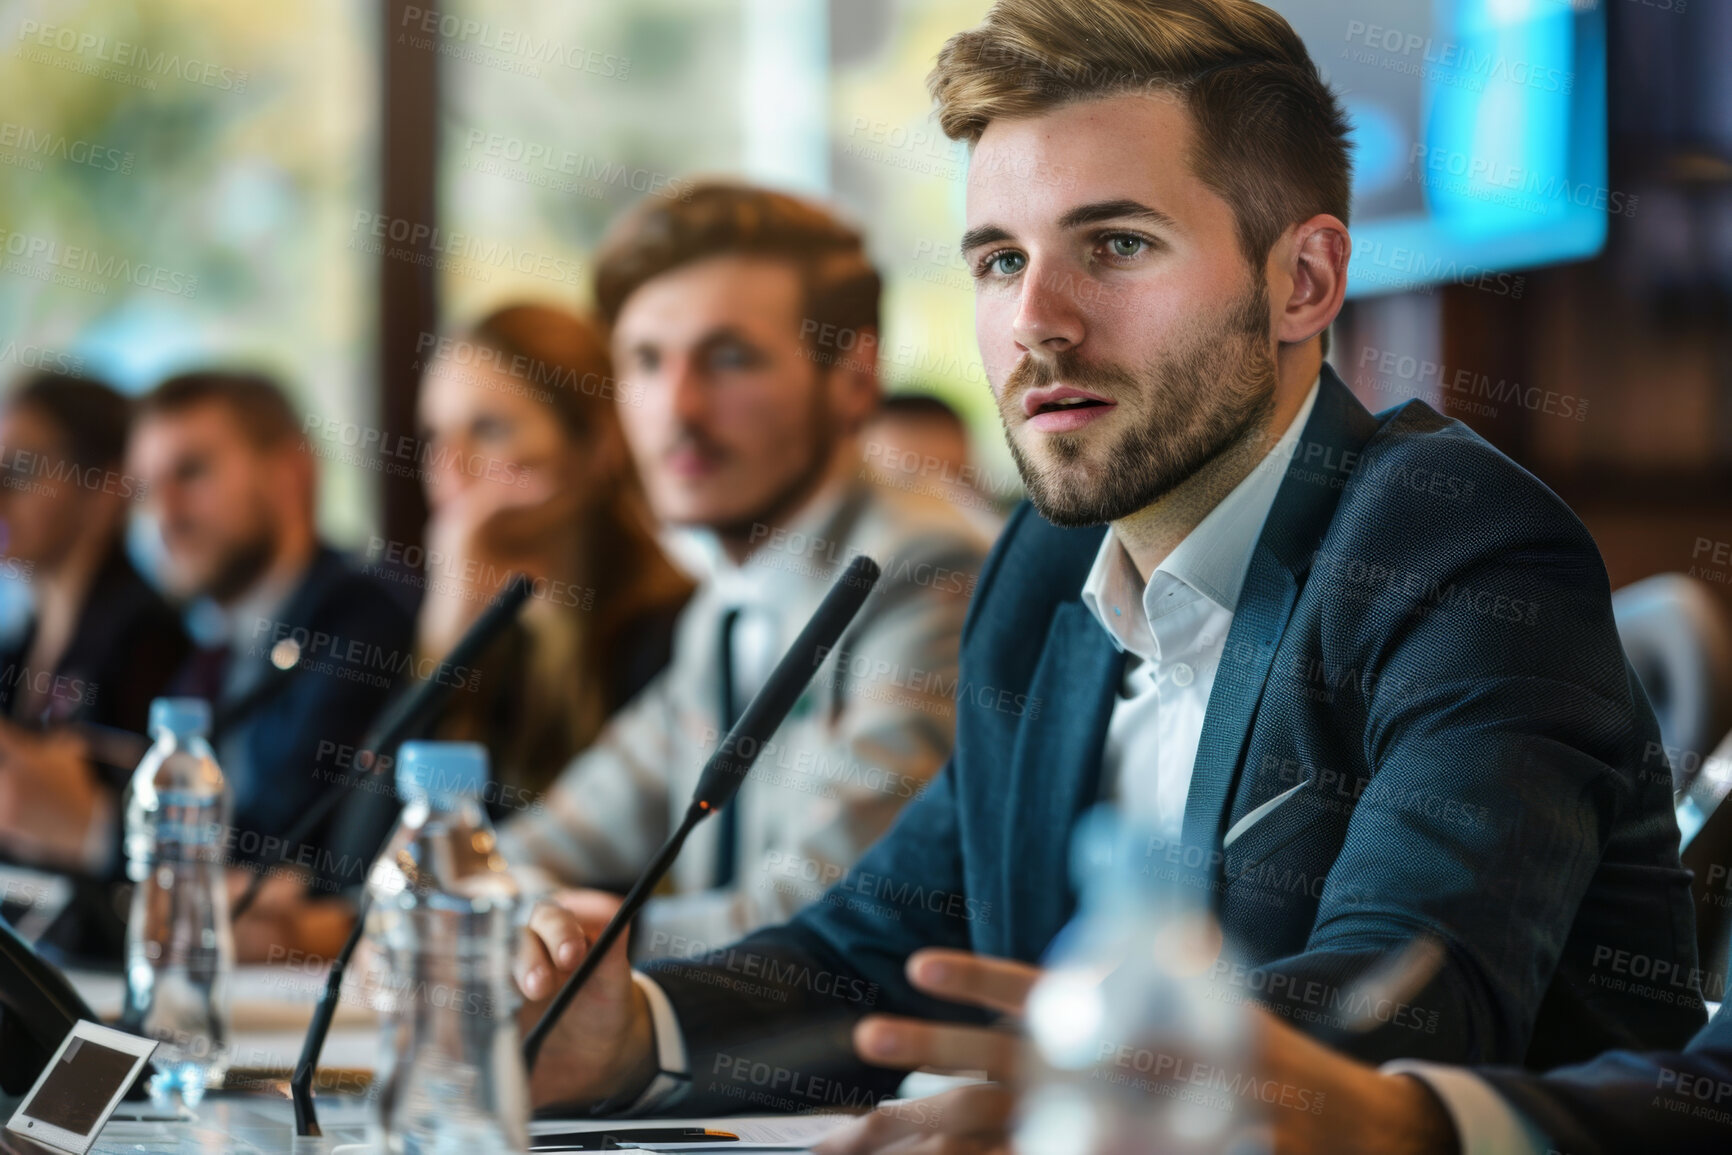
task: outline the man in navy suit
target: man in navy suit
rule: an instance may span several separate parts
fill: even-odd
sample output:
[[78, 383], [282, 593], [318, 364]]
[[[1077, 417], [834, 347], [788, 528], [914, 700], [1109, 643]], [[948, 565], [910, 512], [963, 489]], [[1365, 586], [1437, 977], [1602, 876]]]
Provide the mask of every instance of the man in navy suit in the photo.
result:
[[[1287, 22], [1248, 0], [999, 0], [983, 24], [946, 44], [931, 81], [945, 132], [972, 145], [963, 252], [977, 279], [977, 340], [1028, 494], [982, 574], [963, 639], [956, 750], [945, 770], [868, 855], [796, 919], [706, 958], [663, 963], [636, 977], [611, 957], [568, 1012], [533, 1073], [534, 1096], [634, 1111], [852, 1105], [892, 1091], [903, 1069], [1001, 1069], [1009, 1037], [985, 1026], [1075, 909], [1064, 866], [1072, 819], [1104, 797], [1154, 827], [1158, 864], [1205, 894], [1224, 931], [1223, 982], [1357, 1057], [1550, 1067], [1615, 1047], [1678, 1048], [1702, 1023], [1690, 902], [1664, 763], [1643, 759], [1658, 730], [1615, 636], [1603, 563], [1583, 525], [1543, 485], [1468, 430], [1417, 402], [1373, 417], [1324, 362], [1326, 329], [1342, 305], [1349, 252], [1346, 119]], [[519, 981], [538, 999], [581, 957], [585, 936], [575, 917], [541, 906]], [[1417, 965], [1392, 978], [1385, 964], [1418, 943]], [[1668, 988], [1625, 981], [1631, 958]]]
[[337, 753], [358, 744], [394, 687], [431, 667], [413, 654], [413, 610], [383, 578], [362, 572], [319, 538], [315, 515], [317, 453], [302, 433], [313, 424], [299, 415], [280, 386], [268, 377], [243, 371], [199, 370], [170, 377], [143, 399], [130, 453], [134, 471], [145, 482], [164, 550], [166, 578], [179, 595], [208, 599], [211, 638], [182, 668], [170, 692], [209, 699], [213, 706], [212, 742], [233, 792], [233, 815], [225, 847], [226, 863], [245, 871], [278, 870], [282, 879], [235, 929], [241, 958], [265, 957], [274, 946], [294, 946], [293, 923], [278, 900], [299, 894], [298, 874], [310, 871], [323, 889], [359, 883], [365, 860], [333, 846], [328, 824], [294, 846], [283, 840], [302, 813], [343, 782], [345, 767]]

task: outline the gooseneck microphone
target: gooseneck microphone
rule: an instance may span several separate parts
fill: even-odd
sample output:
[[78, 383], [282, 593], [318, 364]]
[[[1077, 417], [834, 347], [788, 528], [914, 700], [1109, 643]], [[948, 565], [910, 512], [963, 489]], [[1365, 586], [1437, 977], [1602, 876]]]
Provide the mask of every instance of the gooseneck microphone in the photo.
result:
[[[531, 578], [518, 572], [468, 628], [440, 663], [434, 675], [409, 688], [391, 701], [362, 741], [353, 764], [362, 774], [371, 773], [380, 759], [422, 729], [448, 701], [458, 682], [451, 672], [477, 665], [482, 654], [513, 620], [532, 592]], [[298, 846], [324, 822], [348, 796], [357, 775], [351, 770], [344, 780], [308, 808], [282, 838], [284, 847]], [[264, 865], [232, 905], [229, 919], [236, 922], [252, 906], [269, 875], [269, 864]]]
[[870, 557], [857, 556], [837, 579], [816, 611], [705, 765], [684, 818], [625, 897], [620, 907], [589, 949], [584, 960], [564, 984], [525, 1039], [523, 1052], [526, 1068], [532, 1069], [547, 1036], [671, 867], [689, 834], [702, 820], [717, 812], [735, 796], [747, 773], [859, 610], [880, 577], [880, 568]]

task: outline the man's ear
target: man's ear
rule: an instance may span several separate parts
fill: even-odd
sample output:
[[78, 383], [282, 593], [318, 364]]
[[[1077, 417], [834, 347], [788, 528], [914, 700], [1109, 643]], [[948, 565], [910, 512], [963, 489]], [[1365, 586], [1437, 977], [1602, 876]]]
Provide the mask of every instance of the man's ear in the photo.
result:
[[318, 468], [313, 455], [304, 442], [297, 439], [281, 447], [278, 453], [277, 472], [282, 481], [284, 498], [295, 508], [303, 508], [316, 520], [317, 508]]
[[1341, 310], [1344, 300], [1352, 242], [1346, 226], [1339, 218], [1329, 214], [1319, 214], [1290, 228], [1270, 253], [1272, 293], [1276, 309], [1275, 336], [1281, 344], [1299, 344], [1325, 331]]
[[833, 410], [850, 432], [856, 432], [865, 421], [877, 411], [882, 400], [882, 387], [878, 372], [879, 343], [877, 330], [863, 329], [852, 350], [838, 354], [825, 371]]

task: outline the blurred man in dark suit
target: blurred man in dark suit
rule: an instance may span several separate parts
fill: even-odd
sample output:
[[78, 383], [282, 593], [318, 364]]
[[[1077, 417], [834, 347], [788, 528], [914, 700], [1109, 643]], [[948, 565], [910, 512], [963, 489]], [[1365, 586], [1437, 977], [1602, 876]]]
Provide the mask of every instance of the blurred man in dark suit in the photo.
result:
[[[173, 692], [206, 698], [213, 703], [213, 743], [235, 798], [229, 858], [235, 865], [285, 863], [317, 873], [332, 870], [319, 834], [303, 845], [283, 846], [279, 838], [314, 800], [337, 785], [335, 762], [320, 750], [354, 747], [402, 674], [413, 669], [412, 614], [381, 581], [358, 572], [319, 538], [314, 519], [316, 468], [296, 415], [279, 387], [262, 375], [202, 371], [170, 378], [142, 400], [131, 449], [132, 469], [145, 483], [166, 554], [169, 584], [181, 596], [207, 599], [217, 608], [215, 633], [179, 673]], [[269, 921], [254, 914], [236, 932]]]
[[135, 570], [124, 549], [127, 516], [142, 487], [123, 471], [131, 414], [131, 402], [100, 381], [39, 372], [13, 388], [0, 411], [0, 545], [9, 576], [26, 576], [32, 600], [31, 617], [22, 632], [0, 649], [0, 841], [9, 853], [31, 863], [81, 870], [107, 859], [108, 847], [85, 837], [93, 819], [129, 773], [137, 744], [111, 749], [114, 730], [142, 734], [150, 700], [161, 693], [190, 650], [178, 614]]

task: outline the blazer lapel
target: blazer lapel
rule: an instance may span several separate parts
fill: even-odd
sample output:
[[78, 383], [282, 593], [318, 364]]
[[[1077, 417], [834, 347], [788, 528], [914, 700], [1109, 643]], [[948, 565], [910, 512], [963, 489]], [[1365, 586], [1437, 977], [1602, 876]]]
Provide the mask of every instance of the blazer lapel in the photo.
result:
[[1220, 881], [1227, 808], [1234, 791], [1252, 725], [1270, 669], [1316, 551], [1333, 519], [1340, 495], [1357, 467], [1360, 452], [1377, 428], [1377, 421], [1353, 396], [1329, 365], [1323, 366], [1318, 396], [1254, 551], [1217, 671], [1201, 733], [1183, 824], [1186, 863], [1202, 862], [1210, 882]]
[[1186, 804], [1182, 835], [1185, 848], [1203, 851], [1183, 855], [1185, 864], [1205, 863], [1211, 880], [1218, 877], [1220, 860], [1212, 853], [1221, 849], [1226, 807], [1273, 658], [1297, 597], [1298, 579], [1264, 543], [1256, 548], [1218, 666], [1200, 737]]
[[1015, 741], [1005, 817], [1006, 891], [1000, 909], [1004, 912], [1007, 945], [1012, 957], [1037, 958], [1074, 908], [1069, 866], [1070, 835], [1076, 816], [1099, 798], [1102, 750], [1125, 659], [1078, 599], [1058, 604], [1028, 694], [1039, 710], [1024, 716]]

